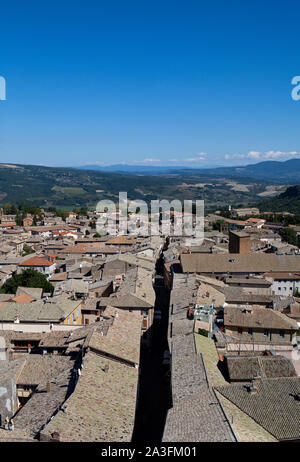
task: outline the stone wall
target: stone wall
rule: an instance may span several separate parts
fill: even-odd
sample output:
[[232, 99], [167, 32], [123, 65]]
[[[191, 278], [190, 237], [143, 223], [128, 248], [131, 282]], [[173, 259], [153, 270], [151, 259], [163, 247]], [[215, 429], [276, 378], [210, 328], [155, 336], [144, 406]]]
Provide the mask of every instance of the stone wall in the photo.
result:
[[6, 417], [11, 418], [17, 410], [17, 403], [16, 384], [13, 379], [9, 379], [3, 382], [0, 382], [0, 425], [4, 426], [5, 421]]

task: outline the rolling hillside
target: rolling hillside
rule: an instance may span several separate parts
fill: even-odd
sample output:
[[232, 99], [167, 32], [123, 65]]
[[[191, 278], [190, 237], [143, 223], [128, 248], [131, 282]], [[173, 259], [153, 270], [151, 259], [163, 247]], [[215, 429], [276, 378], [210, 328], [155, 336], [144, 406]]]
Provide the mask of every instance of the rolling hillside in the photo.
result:
[[143, 199], [148, 202], [154, 199], [182, 200], [187, 199], [204, 199], [206, 208], [222, 207], [229, 204], [236, 205], [253, 203], [263, 196], [273, 196], [280, 193], [278, 183], [267, 180], [256, 180], [249, 178], [243, 178], [237, 179], [231, 176], [200, 174], [195, 170], [190, 170], [189, 173], [175, 174], [153, 175], [105, 172], [89, 170], [82, 170], [67, 168], [57, 168], [29, 165], [0, 164], [0, 204], [26, 201], [30, 205], [62, 207], [76, 207], [86, 205], [93, 208], [100, 199], [109, 199], [117, 201], [119, 192], [126, 191], [129, 199]]
[[300, 185], [296, 185], [287, 188], [283, 193], [276, 197], [271, 200], [266, 200], [258, 204], [260, 211], [285, 212], [295, 213], [300, 214]]
[[113, 172], [137, 174], [152, 175], [178, 174], [182, 176], [196, 175], [213, 176], [219, 177], [221, 176], [242, 178], [240, 177], [261, 179], [286, 183], [300, 183], [300, 159], [292, 159], [283, 162], [277, 161], [267, 161], [244, 166], [221, 167], [213, 168], [200, 168], [174, 167], [144, 166], [123, 164], [107, 166], [92, 165], [79, 167], [85, 170], [92, 170], [106, 172]]

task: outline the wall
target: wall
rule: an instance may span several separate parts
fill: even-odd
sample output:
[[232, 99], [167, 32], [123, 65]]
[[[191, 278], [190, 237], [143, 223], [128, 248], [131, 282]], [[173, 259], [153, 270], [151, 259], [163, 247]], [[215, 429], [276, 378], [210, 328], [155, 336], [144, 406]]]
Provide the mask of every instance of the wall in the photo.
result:
[[104, 264], [102, 279], [108, 279], [117, 275], [119, 275], [128, 271], [132, 266], [125, 262], [118, 260], [114, 260]]
[[241, 237], [232, 232], [229, 232], [229, 253], [232, 253], [247, 254], [251, 253], [251, 249], [250, 236]]
[[248, 333], [248, 328], [242, 328], [242, 333], [240, 334], [237, 327], [229, 327], [231, 328], [226, 327], [225, 333], [229, 336], [233, 337], [242, 342], [250, 343], [254, 342], [263, 343], [292, 344], [293, 335], [291, 339], [290, 331], [284, 331], [285, 334], [283, 339], [280, 335], [280, 329], [269, 329], [269, 335], [265, 336], [264, 334], [265, 328], [258, 329], [258, 328], [253, 329], [253, 335]]
[[5, 338], [0, 336], [0, 362], [1, 360], [5, 360], [7, 359], [6, 354], [6, 343]]
[[53, 331], [70, 331], [82, 327], [81, 325], [53, 324], [52, 330], [50, 327], [51, 323], [45, 323], [41, 324], [35, 323], [10, 323], [12, 322], [4, 323], [0, 322], [0, 330], [10, 330], [19, 332], [41, 333], [45, 332], [47, 333]]
[[99, 318], [99, 314], [95, 313], [97, 312], [91, 313], [83, 312], [82, 315], [82, 324], [86, 325], [86, 320], [88, 320], [88, 324], [94, 323]]
[[278, 295], [285, 295], [283, 296], [293, 295], [294, 291], [298, 289], [299, 293], [300, 291], [300, 280], [274, 280], [274, 281], [271, 287], [273, 294]]
[[[82, 304], [80, 303], [66, 318], [63, 322], [62, 324], [65, 325], [82, 325], [83, 321], [82, 322], [82, 317], [81, 308]], [[73, 313], [74, 315], [74, 322], [73, 319]], [[77, 314], [78, 312], [79, 309], [79, 314]]]
[[4, 382], [0, 382], [0, 407], [1, 425], [5, 425], [4, 424], [6, 417], [11, 418], [16, 411], [18, 406], [17, 401], [17, 397], [16, 386], [15, 382], [11, 379]]
[[19, 274], [20, 273], [24, 270], [29, 269], [33, 269], [42, 273], [46, 275], [47, 276], [54, 274], [56, 266], [56, 263], [53, 263], [51, 266], [47, 267], [41, 266], [43, 267], [36, 267], [38, 266], [30, 267], [32, 266], [24, 267], [18, 267], [17, 273]]
[[[248, 355], [254, 351], [259, 352], [263, 352], [271, 348], [275, 351], [279, 352], [290, 351], [293, 349], [292, 345], [284, 344], [257, 343], [254, 344], [250, 343], [235, 343], [227, 342], [226, 349], [222, 350], [222, 354], [230, 353], [230, 355], [239, 355], [239, 352], [245, 352], [245, 355]], [[221, 354], [221, 349], [218, 348], [218, 350]]]
[[210, 331], [210, 327], [209, 322], [207, 322], [199, 320], [195, 320], [194, 328], [194, 332], [197, 333], [199, 329], [202, 329], [208, 332]]
[[249, 284], [243, 284], [233, 283], [229, 283], [230, 287], [240, 287], [242, 291], [242, 289], [246, 289], [248, 294], [265, 295], [271, 295], [272, 293], [272, 286], [267, 286], [269, 285], [263, 286], [261, 285], [257, 286]]
[[106, 286], [104, 286], [96, 288], [89, 289], [89, 296], [92, 297], [100, 298], [101, 297], [108, 297], [113, 291], [113, 284], [111, 283]]

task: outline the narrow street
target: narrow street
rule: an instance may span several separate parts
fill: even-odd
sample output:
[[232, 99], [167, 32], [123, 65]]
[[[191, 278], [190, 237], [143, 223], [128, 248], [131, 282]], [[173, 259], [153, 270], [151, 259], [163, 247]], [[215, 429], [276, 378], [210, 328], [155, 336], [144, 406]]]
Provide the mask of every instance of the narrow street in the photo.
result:
[[[156, 299], [154, 309], [156, 313], [159, 309], [162, 313], [161, 319], [154, 319], [153, 328], [153, 333], [152, 352], [142, 349], [140, 367], [141, 368], [139, 398], [138, 397], [135, 425], [132, 441], [135, 443], [157, 442], [161, 442], [168, 408], [170, 401], [170, 387], [168, 378], [166, 374], [168, 369], [162, 365], [164, 351], [168, 349], [167, 334], [168, 329], [169, 291], [162, 285], [163, 279], [158, 276], [155, 285]], [[159, 266], [158, 267], [158, 273], [161, 273]]]

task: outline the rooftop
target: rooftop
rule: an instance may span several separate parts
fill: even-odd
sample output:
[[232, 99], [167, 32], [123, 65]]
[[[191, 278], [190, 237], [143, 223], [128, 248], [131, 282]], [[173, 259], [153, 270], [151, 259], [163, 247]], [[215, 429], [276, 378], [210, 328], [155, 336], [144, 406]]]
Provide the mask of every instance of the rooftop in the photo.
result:
[[[138, 369], [102, 357], [90, 351], [84, 358], [84, 366], [75, 389], [63, 406], [64, 410], [60, 410], [42, 431], [43, 435], [50, 437], [53, 432], [59, 432], [64, 442], [85, 442], [110, 441], [130, 442], [134, 425], [138, 375]], [[105, 372], [107, 364], [109, 371]]]
[[286, 358], [282, 356], [251, 356], [247, 357], [233, 356], [227, 356], [227, 364], [230, 380], [243, 381], [248, 381], [253, 379], [258, 375], [263, 378], [286, 377], [293, 377], [297, 375], [293, 364]]
[[266, 308], [252, 308], [247, 309], [227, 306], [224, 309], [224, 326], [235, 326], [266, 329], [276, 329], [297, 330], [298, 328], [297, 322], [280, 312]]
[[140, 352], [140, 341], [142, 317], [139, 313], [120, 310], [110, 306], [106, 308], [104, 315], [108, 317], [113, 317], [113, 322], [110, 326], [106, 335], [102, 335], [98, 331], [94, 330], [90, 338], [88, 338], [85, 346], [88, 347], [102, 355], [110, 355], [114, 357], [130, 363], [139, 364]]
[[300, 259], [300, 255], [280, 255], [255, 252], [257, 253], [244, 255], [245, 254], [181, 254], [181, 262], [184, 273], [188, 272], [193, 273], [248, 273], [285, 272], [295, 272], [299, 271]]
[[18, 265], [21, 267], [48, 267], [53, 265], [55, 263], [54, 262], [43, 256], [38, 256], [27, 259]]
[[299, 440], [300, 436], [300, 414], [299, 409], [300, 377], [290, 377], [288, 378], [277, 378], [257, 380], [257, 393], [253, 394], [249, 393], [249, 387], [245, 385], [231, 385], [218, 387], [217, 390], [225, 397], [269, 432], [279, 441], [292, 440]]

